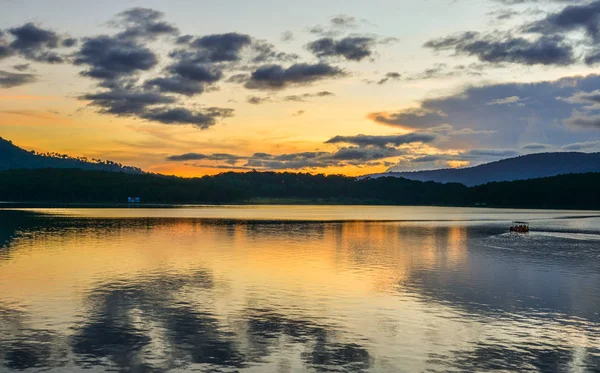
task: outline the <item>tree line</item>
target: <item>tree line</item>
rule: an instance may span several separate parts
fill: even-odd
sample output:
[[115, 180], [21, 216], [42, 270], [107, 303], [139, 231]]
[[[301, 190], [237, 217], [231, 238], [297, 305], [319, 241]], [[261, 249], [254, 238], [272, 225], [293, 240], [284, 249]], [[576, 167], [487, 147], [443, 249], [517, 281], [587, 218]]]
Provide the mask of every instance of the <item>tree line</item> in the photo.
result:
[[359, 180], [341, 175], [314, 175], [306, 173], [247, 172], [243, 173], [230, 172], [197, 178], [184, 178], [152, 174], [134, 174], [74, 169], [34, 169], [0, 171], [0, 201], [76, 203], [125, 203], [128, 196], [140, 196], [142, 203], [306, 203], [329, 204], [370, 204], [507, 207], [600, 209], [600, 194], [596, 190], [600, 182], [600, 173], [572, 174], [536, 179], [507, 182], [497, 182], [471, 187], [456, 183], [423, 182], [391, 177]]

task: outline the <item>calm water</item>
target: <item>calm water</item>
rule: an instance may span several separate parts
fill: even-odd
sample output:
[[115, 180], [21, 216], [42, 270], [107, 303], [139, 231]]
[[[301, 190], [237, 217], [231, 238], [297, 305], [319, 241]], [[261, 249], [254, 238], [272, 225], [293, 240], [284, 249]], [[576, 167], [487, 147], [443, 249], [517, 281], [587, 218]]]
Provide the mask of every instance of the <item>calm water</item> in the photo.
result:
[[[452, 372], [600, 372], [600, 212], [465, 209], [416, 207], [239, 206], [191, 208], [186, 206], [166, 209], [44, 209], [0, 210], [0, 372], [22, 371], [157, 372]], [[530, 235], [506, 234], [510, 219], [530, 220], [533, 231]]]

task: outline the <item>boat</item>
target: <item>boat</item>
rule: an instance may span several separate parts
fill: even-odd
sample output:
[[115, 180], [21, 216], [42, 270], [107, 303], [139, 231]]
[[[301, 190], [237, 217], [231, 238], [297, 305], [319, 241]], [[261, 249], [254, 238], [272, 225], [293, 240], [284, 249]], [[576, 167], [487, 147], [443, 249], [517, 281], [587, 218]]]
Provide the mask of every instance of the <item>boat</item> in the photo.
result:
[[529, 228], [529, 224], [528, 222], [520, 221], [514, 221], [511, 227], [510, 228], [510, 232], [521, 233], [529, 233], [530, 229]]

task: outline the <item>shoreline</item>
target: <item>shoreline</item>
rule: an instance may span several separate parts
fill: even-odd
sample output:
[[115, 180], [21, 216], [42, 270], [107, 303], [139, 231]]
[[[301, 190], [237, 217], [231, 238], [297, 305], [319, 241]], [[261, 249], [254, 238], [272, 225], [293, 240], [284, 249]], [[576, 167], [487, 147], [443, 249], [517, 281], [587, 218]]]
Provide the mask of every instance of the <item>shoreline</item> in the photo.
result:
[[450, 208], [495, 209], [525, 210], [564, 211], [596, 211], [600, 213], [600, 210], [592, 208], [583, 208], [571, 206], [503, 206], [481, 205], [437, 205], [415, 204], [393, 204], [382, 202], [373, 203], [373, 201], [322, 201], [295, 199], [257, 199], [255, 200], [244, 201], [233, 203], [225, 203], [221, 204], [215, 203], [142, 203], [98, 202], [58, 202], [14, 201], [0, 201], [0, 211], [5, 209], [38, 208], [80, 208], [103, 209], [154, 209], [158, 208], [169, 209], [187, 208], [236, 207], [261, 206], [320, 206], [324, 207], [328, 206], [335, 207], [341, 206], [388, 207], [427, 207]]

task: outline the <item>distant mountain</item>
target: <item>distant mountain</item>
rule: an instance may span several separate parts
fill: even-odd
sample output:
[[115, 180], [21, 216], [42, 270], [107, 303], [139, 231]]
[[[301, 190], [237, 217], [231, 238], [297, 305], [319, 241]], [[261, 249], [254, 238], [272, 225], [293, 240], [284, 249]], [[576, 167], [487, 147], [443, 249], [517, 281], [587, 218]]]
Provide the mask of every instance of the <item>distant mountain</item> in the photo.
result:
[[25, 169], [58, 168], [74, 168], [78, 169], [102, 171], [120, 172], [136, 174], [140, 174], [144, 172], [137, 167], [125, 166], [119, 163], [94, 159], [89, 160], [85, 158], [75, 158], [67, 155], [54, 153], [45, 153], [41, 154], [33, 151], [27, 151], [0, 137], [0, 170]]
[[470, 187], [496, 181], [511, 181], [547, 177], [564, 174], [600, 172], [600, 153], [558, 152], [556, 153], [543, 153], [527, 155], [502, 160], [469, 168], [406, 172], [391, 172], [364, 176], [364, 178], [399, 177], [419, 181], [432, 181], [444, 183], [460, 183]]

